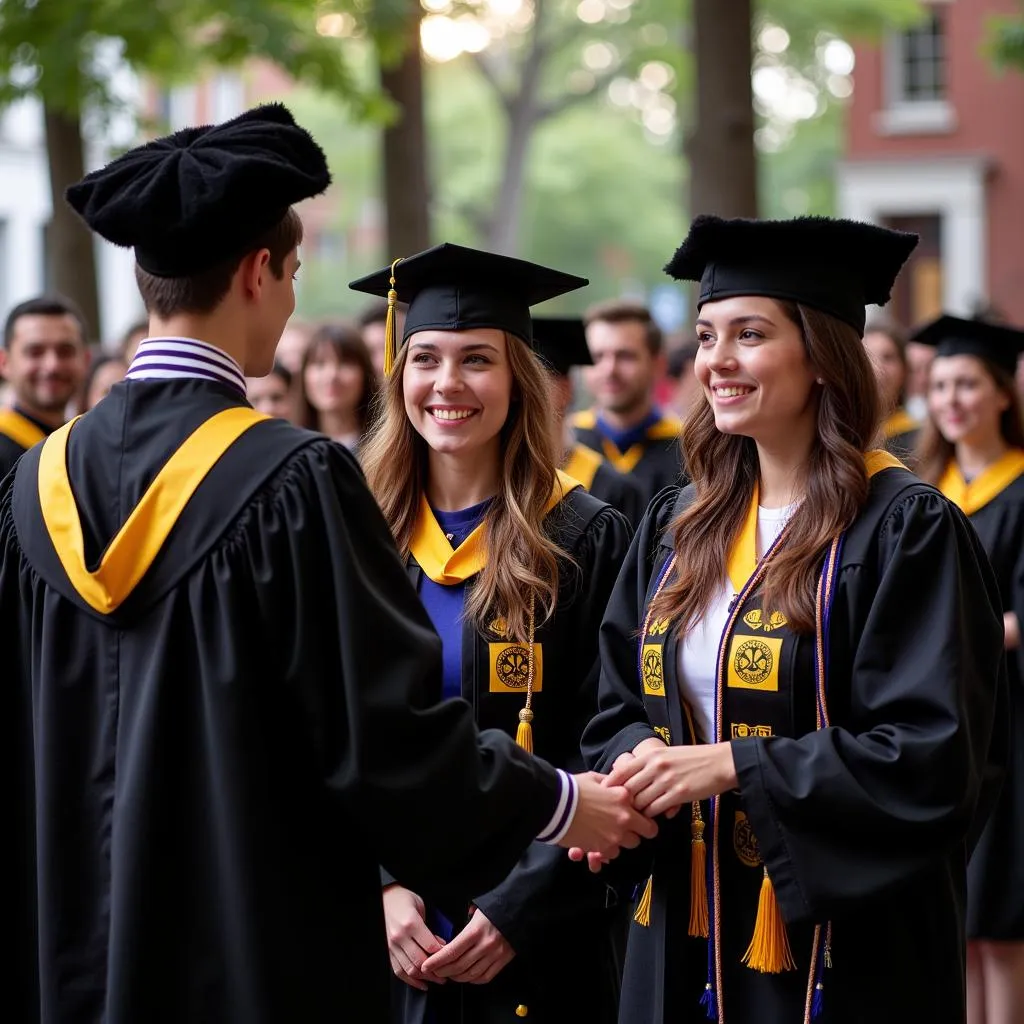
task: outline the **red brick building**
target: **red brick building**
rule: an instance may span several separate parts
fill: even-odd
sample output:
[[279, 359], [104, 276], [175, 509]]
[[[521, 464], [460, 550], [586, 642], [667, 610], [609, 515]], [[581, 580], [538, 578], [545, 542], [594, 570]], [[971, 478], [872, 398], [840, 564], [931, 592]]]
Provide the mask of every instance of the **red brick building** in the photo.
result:
[[1024, 72], [996, 72], [984, 54], [986, 22], [994, 14], [1019, 12], [1018, 0], [928, 0], [928, 19], [908, 31], [893, 33], [880, 44], [856, 46], [855, 91], [849, 114], [846, 158], [838, 169], [838, 206], [843, 215], [918, 231], [922, 240], [894, 295], [894, 313], [906, 323], [916, 323], [942, 310], [966, 315], [981, 305], [991, 305], [1014, 323], [1024, 323]]

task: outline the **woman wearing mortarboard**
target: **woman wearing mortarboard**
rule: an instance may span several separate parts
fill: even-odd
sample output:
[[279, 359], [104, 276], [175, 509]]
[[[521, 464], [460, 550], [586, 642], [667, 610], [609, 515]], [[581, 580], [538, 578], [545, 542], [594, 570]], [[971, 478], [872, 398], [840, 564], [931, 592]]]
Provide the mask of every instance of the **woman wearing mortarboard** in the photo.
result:
[[915, 244], [915, 237], [865, 224], [814, 218], [769, 223], [700, 216], [666, 270], [677, 279], [699, 281], [696, 372], [706, 398], [683, 438], [692, 485], [664, 492], [649, 506], [616, 585], [601, 632], [601, 711], [584, 734], [584, 755], [633, 791], [636, 806], [662, 821], [659, 836], [626, 862], [639, 897], [628, 941], [620, 1019], [627, 1024], [696, 1020], [702, 1011], [722, 1024], [962, 1023], [964, 1011], [964, 898], [966, 861], [989, 762], [1005, 749], [992, 741], [997, 699], [1005, 697], [997, 587], [976, 538], [959, 509], [872, 444], [878, 425], [878, 389], [861, 341], [866, 303], [886, 303], [896, 274]]
[[863, 341], [876, 376], [882, 407], [881, 437], [885, 448], [909, 465], [917, 442], [921, 424], [909, 413], [904, 404], [908, 368], [905, 338], [893, 324], [881, 320], [867, 323]]
[[[397, 354], [392, 320], [385, 357], [387, 377], [379, 422], [364, 447], [363, 459], [368, 481], [391, 527], [426, 610], [442, 639], [445, 696], [469, 700], [481, 727], [502, 729], [558, 766], [579, 765], [581, 731], [596, 709], [598, 628], [628, 543], [628, 526], [621, 515], [557, 469], [549, 381], [533, 352], [530, 306], [587, 284], [585, 280], [521, 261], [443, 244], [351, 285], [357, 289], [410, 303]], [[384, 877], [383, 899], [396, 992], [395, 1021], [485, 1024], [524, 1018], [540, 1022], [615, 1020], [618, 979], [611, 946], [605, 882], [535, 843], [500, 886], [466, 905], [428, 907], [400, 878]]]
[[1024, 1018], [1024, 701], [1021, 623], [1024, 618], [1024, 427], [1013, 377], [1019, 353], [1024, 349], [1024, 331], [979, 321], [943, 316], [915, 332], [913, 340], [936, 347], [929, 378], [929, 420], [922, 435], [920, 473], [962, 509], [977, 532], [998, 579], [1010, 689], [1009, 718], [1011, 725], [1010, 766], [996, 805], [968, 866], [968, 1024], [1011, 1024]]

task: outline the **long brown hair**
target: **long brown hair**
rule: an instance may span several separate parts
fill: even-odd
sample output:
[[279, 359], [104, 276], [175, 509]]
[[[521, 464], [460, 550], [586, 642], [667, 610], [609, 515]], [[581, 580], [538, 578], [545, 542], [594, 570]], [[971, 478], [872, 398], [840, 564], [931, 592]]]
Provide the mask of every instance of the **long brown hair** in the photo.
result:
[[[867, 499], [868, 481], [863, 457], [875, 434], [879, 417], [879, 397], [874, 373], [857, 331], [835, 317], [801, 305], [780, 301], [783, 312], [800, 328], [809, 361], [823, 384], [819, 387], [816, 436], [804, 474], [805, 497], [790, 521], [787, 538], [768, 569], [762, 590], [764, 607], [782, 611], [795, 631], [808, 633], [814, 629], [816, 580], [827, 544], [852, 523]], [[721, 583], [730, 547], [741, 528], [760, 474], [756, 443], [749, 437], [718, 432], [711, 406], [703, 401], [695, 407], [682, 432], [683, 455], [696, 491], [695, 501], [670, 524], [679, 570], [652, 606], [651, 616], [674, 619], [682, 635], [699, 623]]]
[[[544, 533], [543, 522], [556, 479], [557, 457], [552, 412], [554, 407], [548, 375], [524, 342], [506, 332], [507, 353], [513, 380], [513, 401], [501, 434], [501, 486], [483, 521], [488, 562], [466, 598], [466, 617], [481, 631], [493, 617], [504, 618], [509, 635], [523, 643], [528, 639], [531, 613], [535, 607], [542, 612], [537, 621], [546, 620], [554, 611], [559, 586], [559, 558], [567, 555]], [[398, 352], [393, 371], [383, 387], [380, 413], [372, 433], [364, 445], [362, 461], [368, 483], [389, 524], [403, 557], [407, 557], [424, 490], [428, 463], [428, 446], [411, 424], [405, 410], [403, 376], [409, 350], [407, 344]]]
[[[999, 426], [1002, 439], [1011, 447], [1024, 449], [1024, 417], [1021, 400], [1013, 376], [1001, 367], [982, 356], [973, 356], [991, 378], [999, 391], [1007, 396], [1010, 405], [1001, 414]], [[937, 484], [949, 463], [955, 456], [955, 446], [944, 438], [930, 414], [923, 427], [916, 454], [918, 475], [928, 483]]]
[[299, 425], [314, 430], [319, 430], [319, 414], [309, 401], [305, 385], [305, 376], [307, 368], [325, 347], [331, 350], [339, 363], [350, 363], [356, 365], [362, 373], [363, 389], [356, 411], [360, 437], [364, 435], [369, 428], [380, 387], [380, 383], [375, 371], [369, 351], [358, 330], [354, 325], [339, 321], [323, 324], [314, 331], [304, 353], [298, 380]]

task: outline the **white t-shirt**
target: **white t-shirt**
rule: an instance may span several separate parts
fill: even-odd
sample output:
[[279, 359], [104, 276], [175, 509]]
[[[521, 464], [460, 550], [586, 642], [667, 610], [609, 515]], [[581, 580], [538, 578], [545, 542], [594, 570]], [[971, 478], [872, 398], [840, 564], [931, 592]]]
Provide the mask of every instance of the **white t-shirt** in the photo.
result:
[[[715, 689], [719, 644], [729, 616], [729, 606], [734, 596], [732, 584], [726, 575], [703, 617], [678, 646], [678, 670], [681, 698], [691, 706], [698, 739], [707, 742], [714, 739]], [[769, 509], [758, 506], [757, 553], [758, 559], [772, 545], [799, 504], [795, 503], [782, 508]]]

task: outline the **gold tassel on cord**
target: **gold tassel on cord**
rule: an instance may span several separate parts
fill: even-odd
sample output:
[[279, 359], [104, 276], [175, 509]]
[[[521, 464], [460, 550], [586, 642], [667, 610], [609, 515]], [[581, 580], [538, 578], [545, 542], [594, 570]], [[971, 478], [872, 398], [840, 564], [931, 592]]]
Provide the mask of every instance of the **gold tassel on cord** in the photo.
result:
[[699, 802], [694, 802], [691, 823], [691, 874], [690, 915], [688, 931], [690, 937], [709, 938], [709, 918], [706, 875], [706, 845], [703, 837], [705, 825], [701, 815]]
[[752, 941], [741, 961], [750, 968], [763, 973], [780, 973], [785, 970], [793, 970], [796, 966], [791, 950], [786, 929], [779, 910], [773, 885], [765, 868], [760, 894], [757, 915]]
[[516, 735], [516, 743], [529, 753], [533, 753], [533, 742], [532, 723], [534, 716], [532, 704], [535, 665], [534, 656], [534, 639], [535, 635], [534, 620], [534, 610], [531, 606], [529, 626], [527, 688], [525, 707], [519, 711], [519, 722]]
[[532, 726], [533, 712], [527, 708], [522, 708], [519, 713], [519, 722], [516, 734], [516, 743], [527, 752], [533, 753], [533, 743]]
[[648, 879], [634, 915], [634, 921], [639, 925], [643, 927], [650, 927], [653, 880], [653, 874]]
[[391, 374], [396, 355], [396, 307], [398, 296], [395, 287], [395, 267], [403, 260], [399, 258], [391, 264], [390, 287], [388, 294], [385, 327], [384, 374], [386, 378]]

